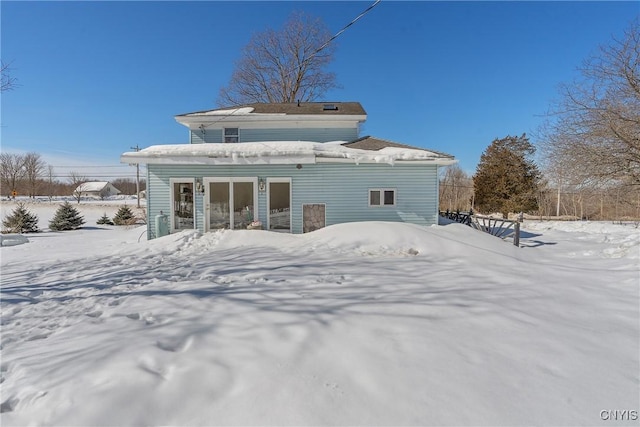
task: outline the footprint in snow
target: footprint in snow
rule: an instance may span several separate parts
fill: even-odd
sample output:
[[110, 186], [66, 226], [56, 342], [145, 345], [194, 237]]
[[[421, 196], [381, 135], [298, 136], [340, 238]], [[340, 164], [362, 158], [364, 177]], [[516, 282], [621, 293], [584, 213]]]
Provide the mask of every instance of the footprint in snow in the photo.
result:
[[37, 334], [28, 337], [26, 341], [33, 341], [42, 339], [46, 339], [52, 333], [50, 332], [45, 332]]
[[92, 318], [96, 318], [100, 317], [103, 313], [102, 311], [98, 310], [96, 311], [91, 312], [84, 314], [87, 316]]
[[156, 346], [162, 350], [169, 352], [182, 352], [186, 351], [190, 347], [193, 340], [193, 336], [188, 336], [186, 337], [173, 337], [165, 339], [159, 340], [156, 342]]
[[147, 356], [143, 356], [140, 360], [138, 364], [139, 368], [149, 373], [159, 377], [165, 380], [169, 380], [174, 368], [172, 365], [161, 366], [158, 362], [151, 357]]
[[19, 402], [18, 398], [12, 397], [14, 398], [9, 398], [0, 404], [0, 413], [12, 412], [16, 407]]

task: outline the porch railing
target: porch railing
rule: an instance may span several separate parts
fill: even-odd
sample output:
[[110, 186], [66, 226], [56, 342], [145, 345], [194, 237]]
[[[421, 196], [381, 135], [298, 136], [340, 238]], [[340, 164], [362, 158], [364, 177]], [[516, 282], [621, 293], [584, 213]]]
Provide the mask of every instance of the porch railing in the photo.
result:
[[487, 233], [500, 238], [504, 240], [511, 237], [515, 246], [520, 246], [520, 225], [522, 221], [522, 214], [519, 215], [517, 220], [511, 220], [473, 214], [473, 211], [467, 212], [452, 212], [448, 211], [440, 211], [440, 216], [447, 218], [460, 223], [468, 225], [473, 228]]

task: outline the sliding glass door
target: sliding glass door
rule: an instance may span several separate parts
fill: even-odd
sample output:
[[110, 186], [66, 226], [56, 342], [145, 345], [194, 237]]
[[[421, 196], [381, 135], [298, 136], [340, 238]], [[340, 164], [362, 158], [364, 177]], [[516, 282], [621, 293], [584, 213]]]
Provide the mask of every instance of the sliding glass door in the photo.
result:
[[204, 178], [205, 185], [206, 217], [207, 230], [224, 229], [246, 229], [256, 216], [257, 198], [257, 178], [250, 177], [234, 178], [225, 177], [223, 178], [214, 177], [209, 178]]

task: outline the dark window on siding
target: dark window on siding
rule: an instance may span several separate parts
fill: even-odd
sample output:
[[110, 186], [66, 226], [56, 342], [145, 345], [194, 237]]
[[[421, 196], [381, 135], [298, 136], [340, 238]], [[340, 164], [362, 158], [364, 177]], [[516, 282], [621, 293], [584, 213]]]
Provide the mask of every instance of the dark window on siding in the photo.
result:
[[239, 141], [239, 128], [224, 128], [223, 133], [224, 131], [224, 136], [223, 141], [226, 143], [238, 143]]
[[396, 202], [396, 189], [369, 189], [369, 206], [395, 206]]

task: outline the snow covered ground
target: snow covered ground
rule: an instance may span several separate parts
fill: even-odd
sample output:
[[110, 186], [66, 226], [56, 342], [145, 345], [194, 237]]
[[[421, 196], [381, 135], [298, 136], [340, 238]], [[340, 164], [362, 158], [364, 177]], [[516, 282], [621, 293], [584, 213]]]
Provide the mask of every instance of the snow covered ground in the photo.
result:
[[[359, 223], [334, 226], [303, 235], [287, 235], [258, 231], [185, 232], [146, 242], [144, 227], [96, 226], [95, 221], [106, 212], [111, 217], [119, 206], [82, 204], [78, 206], [87, 221], [84, 230], [30, 234], [28, 244], [0, 248], [2, 329], [1, 392], [1, 425], [444, 425], [636, 425], [640, 405], [639, 352], [640, 230], [635, 227], [593, 222], [525, 222], [522, 249], [457, 223], [431, 227], [384, 223]], [[28, 205], [39, 217], [44, 230], [57, 205]], [[3, 216], [14, 206], [2, 201]]]

